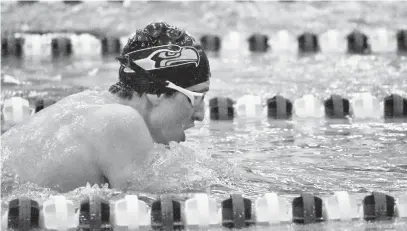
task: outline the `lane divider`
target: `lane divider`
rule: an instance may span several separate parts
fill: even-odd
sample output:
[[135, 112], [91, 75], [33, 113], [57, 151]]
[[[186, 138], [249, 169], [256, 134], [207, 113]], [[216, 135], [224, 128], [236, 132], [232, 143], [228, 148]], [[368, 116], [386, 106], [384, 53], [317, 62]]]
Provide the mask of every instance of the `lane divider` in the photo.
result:
[[[202, 46], [206, 51], [215, 52], [220, 52], [222, 49], [222, 43], [227, 44], [238, 44], [237, 47], [240, 48], [245, 45], [248, 50], [253, 53], [259, 53], [273, 52], [273, 50], [296, 50], [302, 54], [307, 54], [328, 51], [343, 46], [348, 54], [366, 55], [376, 51], [393, 51], [400, 55], [407, 54], [407, 29], [400, 29], [396, 31], [378, 30], [372, 32], [370, 37], [365, 33], [359, 30], [354, 30], [346, 35], [341, 35], [342, 32], [335, 30], [328, 31], [319, 35], [310, 31], [306, 31], [298, 35], [292, 34], [286, 30], [282, 30], [270, 35], [263, 33], [254, 33], [246, 38], [246, 44], [240, 44], [241, 41], [222, 41], [221, 37], [215, 34], [207, 34], [202, 36], [199, 40]], [[78, 32], [50, 32], [33, 31], [21, 33], [8, 33], [6, 32], [2, 34], [2, 49], [1, 53], [3, 57], [12, 56], [23, 58], [34, 56], [49, 56], [53, 57], [61, 54], [70, 56], [75, 54], [87, 55], [96, 54], [100, 56], [119, 54], [121, 50], [127, 42], [128, 36], [123, 36], [115, 37], [102, 35], [103, 33], [92, 35], [94, 33]], [[237, 39], [236, 35], [231, 37], [226, 36], [225, 39]]]
[[96, 195], [83, 199], [78, 206], [63, 196], [55, 196], [51, 197], [41, 205], [36, 201], [26, 197], [17, 198], [10, 201], [4, 207], [2, 217], [2, 229], [29, 230], [35, 228], [51, 230], [65, 230], [73, 228], [96, 230], [126, 229], [131, 230], [148, 230], [201, 229], [205, 230], [224, 227], [238, 229], [255, 226], [272, 226], [292, 223], [305, 225], [333, 221], [356, 221], [379, 222], [384, 220], [392, 222], [398, 220], [407, 220], [407, 194], [396, 197], [380, 192], [373, 192], [358, 203], [354, 196], [344, 191], [337, 191], [332, 195], [318, 196], [305, 192], [290, 200], [273, 192], [266, 193], [252, 200], [239, 193], [230, 194], [229, 198], [225, 199], [219, 204], [207, 194], [199, 193], [184, 201], [179, 201], [168, 195], [161, 195], [150, 205], [139, 199], [137, 195], [127, 195], [117, 201], [107, 201]]

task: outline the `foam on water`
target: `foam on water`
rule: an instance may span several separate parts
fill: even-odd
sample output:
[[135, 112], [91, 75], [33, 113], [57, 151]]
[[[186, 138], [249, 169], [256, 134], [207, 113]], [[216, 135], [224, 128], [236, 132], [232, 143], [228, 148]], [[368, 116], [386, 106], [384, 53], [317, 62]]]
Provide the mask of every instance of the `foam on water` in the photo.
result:
[[[109, 200], [117, 196], [133, 193], [151, 196], [162, 193], [170, 193], [179, 194], [197, 192], [203, 192], [208, 193], [212, 190], [218, 188], [227, 189], [231, 190], [233, 182], [239, 180], [243, 171], [236, 167], [230, 162], [213, 159], [207, 150], [200, 148], [172, 142], [169, 146], [159, 144], [155, 144], [155, 149], [146, 161], [142, 168], [135, 170], [131, 182], [131, 187], [125, 192], [119, 191], [115, 189], [109, 189], [107, 185], [95, 185], [91, 186], [89, 183], [72, 191], [63, 194], [69, 199], [78, 203], [87, 196], [95, 194]], [[61, 195], [61, 193], [48, 188], [39, 186], [32, 183], [21, 182], [17, 176], [13, 174], [7, 166], [3, 166], [1, 175], [2, 185], [2, 201], [8, 201], [16, 197], [26, 196], [41, 202], [46, 200], [53, 195]]]
[[[139, 169], [135, 171], [132, 179], [134, 189], [149, 192], [175, 192], [180, 193], [188, 191], [208, 191], [211, 185], [216, 184], [227, 186], [229, 180], [235, 180], [234, 178], [238, 176], [238, 172], [233, 168], [231, 163], [226, 162], [219, 162], [219, 160], [213, 159], [207, 150], [197, 147], [189, 147], [173, 142], [167, 147], [163, 145], [156, 144], [153, 154], [149, 156], [143, 169]], [[230, 179], [226, 178], [231, 177]]]

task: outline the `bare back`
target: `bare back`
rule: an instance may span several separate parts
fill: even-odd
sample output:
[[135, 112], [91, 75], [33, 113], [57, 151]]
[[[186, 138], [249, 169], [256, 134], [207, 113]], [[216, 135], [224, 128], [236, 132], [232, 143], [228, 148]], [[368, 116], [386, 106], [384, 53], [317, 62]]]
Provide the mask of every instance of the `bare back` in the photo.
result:
[[123, 187], [126, 180], [145, 157], [153, 145], [150, 133], [142, 118], [135, 109], [117, 103], [117, 98], [108, 92], [84, 91], [84, 92], [69, 96], [36, 114], [28, 121], [16, 126], [2, 136], [2, 165], [20, 176], [21, 180], [33, 182], [40, 185], [63, 191], [71, 190], [84, 185], [88, 182], [92, 184], [103, 183], [103, 177], [107, 177], [114, 187]]

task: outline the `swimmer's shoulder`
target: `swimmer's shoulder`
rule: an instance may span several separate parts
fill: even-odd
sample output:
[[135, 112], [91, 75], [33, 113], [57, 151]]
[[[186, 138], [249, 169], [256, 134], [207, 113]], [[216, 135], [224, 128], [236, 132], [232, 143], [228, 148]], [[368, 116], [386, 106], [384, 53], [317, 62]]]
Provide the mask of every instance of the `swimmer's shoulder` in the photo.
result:
[[68, 108], [75, 108], [77, 107], [82, 108], [85, 106], [91, 107], [92, 106], [100, 106], [106, 104], [110, 104], [114, 102], [114, 97], [112, 97], [111, 93], [106, 91], [90, 90], [89, 89], [81, 92], [70, 95], [67, 96], [59, 100], [56, 104], [52, 105], [52, 106]]
[[148, 128], [141, 114], [135, 109], [129, 106], [124, 105], [115, 103], [99, 105], [92, 111], [92, 116], [95, 121], [100, 121], [97, 123], [102, 123], [98, 126], [103, 126], [112, 130], [120, 130], [121, 132], [126, 131], [131, 131], [136, 133], [137, 131], [144, 132], [149, 132]]
[[87, 102], [90, 103], [93, 101], [102, 100], [99, 98], [103, 98], [105, 94], [105, 92], [101, 91], [87, 89], [87, 90], [73, 94], [67, 96], [63, 98], [58, 101], [59, 105], [61, 103], [83, 102]]
[[[93, 111], [88, 124], [89, 128], [91, 139], [95, 140], [95, 137], [100, 142], [104, 142], [103, 147], [104, 153], [107, 150], [114, 152], [124, 160], [133, 159], [129, 153], [137, 154], [138, 153], [146, 153], [153, 148], [153, 139], [146, 123], [138, 111], [128, 106], [117, 104], [108, 104], [97, 107], [97, 110]], [[110, 154], [105, 158], [109, 159]], [[120, 146], [120, 151], [116, 148]], [[139, 155], [135, 155], [139, 159]]]
[[139, 112], [135, 109], [129, 106], [124, 105], [116, 103], [107, 103], [109, 104], [104, 104], [98, 105], [96, 109], [94, 111], [94, 115], [96, 116], [105, 118], [111, 120], [129, 120], [133, 121], [136, 120], [143, 119]]

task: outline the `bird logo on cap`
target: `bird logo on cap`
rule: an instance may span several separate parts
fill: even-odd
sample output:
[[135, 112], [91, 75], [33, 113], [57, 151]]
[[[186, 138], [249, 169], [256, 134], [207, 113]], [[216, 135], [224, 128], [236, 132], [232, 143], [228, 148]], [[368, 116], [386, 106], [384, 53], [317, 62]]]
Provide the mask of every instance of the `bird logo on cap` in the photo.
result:
[[195, 48], [191, 46], [183, 47], [176, 45], [163, 45], [165, 46], [160, 46], [143, 49], [135, 51], [128, 53], [129, 60], [146, 71], [154, 70], [185, 65], [190, 64], [194, 64], [197, 68], [200, 60], [200, 56], [198, 52]]

